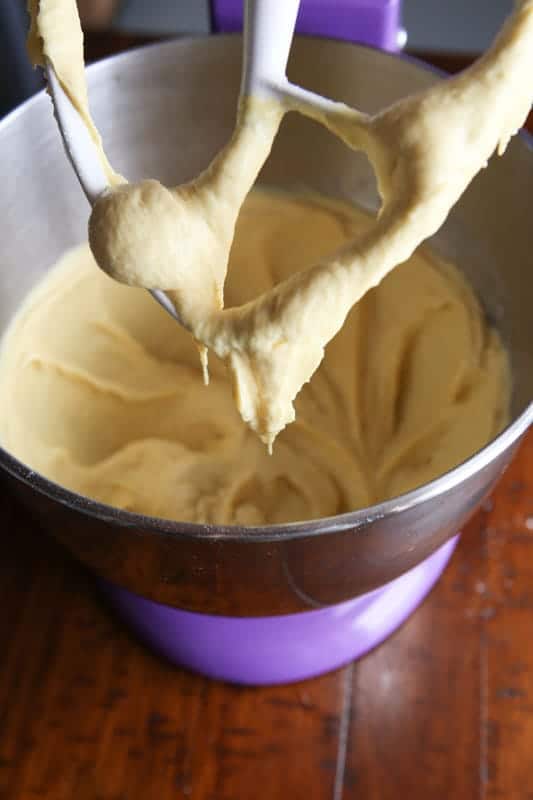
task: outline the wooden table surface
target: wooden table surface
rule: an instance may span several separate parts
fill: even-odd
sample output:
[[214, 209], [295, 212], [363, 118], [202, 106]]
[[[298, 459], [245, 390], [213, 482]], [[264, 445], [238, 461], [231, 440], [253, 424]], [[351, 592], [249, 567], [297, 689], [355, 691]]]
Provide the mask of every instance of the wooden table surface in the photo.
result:
[[366, 800], [416, 800], [533, 799], [533, 431], [492, 498], [467, 527], [449, 567], [427, 600], [394, 636], [362, 660], [325, 677], [286, 687], [253, 689], [228, 686], [180, 671], [153, 655], [129, 635], [102, 602], [89, 575], [29, 520], [22, 508], [4, 493], [0, 505], [0, 523], [4, 543], [0, 568], [0, 800], [168, 800], [181, 797], [199, 800], [312, 800], [359, 798]]

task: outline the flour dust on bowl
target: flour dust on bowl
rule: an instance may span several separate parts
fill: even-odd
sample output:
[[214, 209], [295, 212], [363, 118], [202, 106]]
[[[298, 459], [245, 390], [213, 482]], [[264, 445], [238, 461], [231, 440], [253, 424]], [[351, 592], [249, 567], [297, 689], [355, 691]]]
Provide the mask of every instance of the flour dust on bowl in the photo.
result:
[[[475, 180], [430, 246], [438, 256], [459, 266], [476, 291], [509, 352], [512, 375], [511, 423], [496, 438], [453, 470], [413, 491], [354, 511], [299, 523], [211, 525], [144, 516], [89, 499], [52, 482], [2, 449], [0, 462], [10, 488], [25, 502], [45, 528], [96, 574], [112, 604], [143, 640], [175, 662], [217, 678], [252, 684], [284, 682], [317, 675], [360, 655], [385, 638], [411, 613], [440, 575], [453, 550], [457, 532], [495, 484], [533, 418], [533, 341], [530, 310], [533, 304], [533, 279], [530, 268], [531, 236], [526, 202], [533, 184], [533, 153], [526, 137], [516, 137], [503, 158], [495, 161]], [[197, 176], [228, 137], [232, 129], [239, 82], [241, 39], [223, 36], [205, 40], [182, 40], [127, 53], [91, 67], [88, 72], [92, 109], [113, 165], [132, 180], [152, 176], [172, 185]], [[4, 332], [24, 299], [65, 251], [86, 238], [87, 205], [65, 159], [46, 95], [40, 95], [13, 113], [0, 126], [6, 191], [1, 196], [0, 323]], [[370, 112], [439, 79], [431, 71], [415, 63], [369, 49], [324, 40], [296, 39], [288, 73], [300, 84]], [[369, 164], [325, 131], [300, 117], [286, 118], [260, 181], [283, 190], [299, 189], [375, 210], [378, 198]], [[32, 399], [37, 413], [44, 397]]]

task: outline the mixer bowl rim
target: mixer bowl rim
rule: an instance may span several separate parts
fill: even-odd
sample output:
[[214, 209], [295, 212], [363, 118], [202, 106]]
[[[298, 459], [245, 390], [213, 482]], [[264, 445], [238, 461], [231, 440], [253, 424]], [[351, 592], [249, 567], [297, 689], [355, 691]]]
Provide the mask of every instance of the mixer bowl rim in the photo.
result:
[[[27, 466], [0, 446], [0, 467], [12, 477], [48, 499], [86, 516], [124, 528], [141, 529], [145, 532], [180, 538], [232, 541], [251, 544], [303, 538], [348, 530], [363, 532], [371, 523], [409, 509], [440, 496], [471, 477], [515, 444], [533, 423], [533, 400], [519, 416], [478, 452], [437, 478], [413, 490], [377, 504], [338, 515], [299, 522], [252, 527], [184, 522], [139, 514], [114, 507], [69, 490]], [[135, 59], [141, 51], [156, 49], [171, 49], [204, 40], [233, 40], [240, 37], [239, 33], [210, 36], [192, 36], [144, 45], [100, 60], [86, 67], [89, 76], [113, 63]], [[339, 46], [371, 51], [386, 59], [405, 61], [420, 69], [443, 77], [446, 73], [410, 55], [386, 52], [369, 46], [319, 36], [296, 36], [297, 39], [326, 41]], [[47, 89], [43, 89], [14, 109], [0, 121], [0, 135], [29, 108], [42, 102]], [[518, 134], [533, 152], [533, 137], [525, 129]]]

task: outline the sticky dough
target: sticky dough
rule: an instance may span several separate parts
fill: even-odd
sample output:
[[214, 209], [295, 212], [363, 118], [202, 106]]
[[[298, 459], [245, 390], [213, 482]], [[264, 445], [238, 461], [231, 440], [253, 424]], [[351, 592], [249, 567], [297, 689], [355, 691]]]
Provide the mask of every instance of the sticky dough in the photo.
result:
[[[22, 461], [66, 487], [118, 507], [172, 519], [223, 524], [257, 525], [324, 517], [366, 506], [427, 482], [479, 450], [507, 421], [509, 379], [507, 357], [496, 333], [487, 328], [474, 295], [458, 271], [420, 250], [352, 308], [342, 329], [328, 346], [323, 363], [296, 399], [296, 421], [279, 435], [271, 457], [253, 431], [243, 425], [233, 402], [230, 377], [222, 362], [212, 358], [210, 388], [204, 387], [194, 342], [147, 294], [112, 281], [97, 268], [85, 244], [65, 256], [28, 298], [6, 335], [0, 357], [0, 442]], [[237, 228], [225, 293], [229, 304], [244, 304], [355, 237], [365, 237], [376, 223], [361, 212], [317, 198], [255, 191], [247, 198]]]
[[224, 309], [223, 290], [231, 244], [239, 209], [267, 156], [282, 117], [289, 107], [251, 96], [241, 101], [235, 131], [227, 146], [195, 182], [170, 189], [153, 180], [127, 185], [110, 168], [89, 115], [78, 17], [73, 0], [41, 0], [32, 4], [33, 24], [29, 50], [37, 63], [50, 58], [61, 82], [81, 112], [100, 151], [113, 188], [96, 202], [89, 223], [89, 241], [99, 266], [115, 279], [133, 285], [167, 290], [183, 322], [205, 354], [207, 347], [226, 363], [232, 376], [236, 403], [241, 416], [269, 447], [282, 429], [295, 418], [293, 399], [319, 366], [327, 343], [340, 331], [352, 306], [441, 226], [453, 205], [496, 149], [501, 153], [528, 113], [533, 95], [533, 0], [522, 0], [490, 50], [472, 68], [372, 117], [340, 105], [330, 114], [314, 116], [345, 140], [349, 146], [365, 151], [375, 168], [384, 205], [376, 223], [308, 267], [238, 307]]

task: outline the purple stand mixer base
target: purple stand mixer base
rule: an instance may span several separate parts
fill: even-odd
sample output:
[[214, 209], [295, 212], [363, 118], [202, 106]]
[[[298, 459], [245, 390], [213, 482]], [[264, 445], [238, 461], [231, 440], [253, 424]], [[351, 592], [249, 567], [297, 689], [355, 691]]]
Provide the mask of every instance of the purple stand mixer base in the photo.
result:
[[273, 617], [233, 617], [213, 616], [185, 611], [158, 604], [112, 584], [104, 582], [104, 590], [113, 607], [139, 637], [151, 648], [177, 665], [213, 678], [239, 684], [256, 685], [287, 683], [312, 677], [332, 670], [363, 655], [390, 635], [414, 610], [437, 581], [452, 555], [458, 539], [453, 539], [416, 567], [385, 586], [353, 600], [323, 609]]

